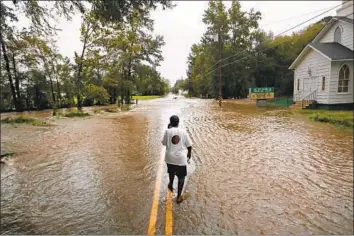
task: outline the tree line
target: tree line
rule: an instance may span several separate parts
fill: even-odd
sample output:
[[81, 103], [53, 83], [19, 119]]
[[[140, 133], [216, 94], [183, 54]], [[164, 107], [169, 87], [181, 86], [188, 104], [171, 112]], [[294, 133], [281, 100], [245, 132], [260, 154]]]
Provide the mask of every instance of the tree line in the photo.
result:
[[[218, 98], [218, 88], [219, 66], [221, 66], [222, 84], [222, 92], [223, 98], [246, 98], [251, 87], [275, 87], [275, 96], [291, 96], [293, 93], [293, 73], [288, 68], [302, 50], [317, 34], [332, 17], [326, 17], [316, 23], [289, 35], [274, 37], [273, 32], [266, 32], [259, 28], [259, 21], [261, 18], [261, 12], [252, 9], [247, 12], [242, 10], [239, 1], [233, 1], [229, 10], [222, 1], [210, 1], [208, 7], [205, 11], [203, 17], [203, 23], [207, 26], [207, 30], [203, 35], [199, 43], [192, 45], [187, 61], [188, 66], [186, 79], [177, 80], [172, 90], [176, 94], [179, 89], [188, 90], [190, 95], [205, 98]], [[220, 64], [221, 57], [223, 59]]]
[[[0, 8], [1, 77], [0, 106], [0, 111], [22, 111], [27, 110], [69, 107], [76, 105], [79, 109], [87, 105], [100, 105], [121, 102], [130, 103], [131, 95], [135, 94], [150, 95], [163, 95], [169, 91], [168, 81], [155, 69], [163, 59], [161, 49], [165, 43], [162, 36], [153, 34], [154, 23], [149, 14], [154, 9], [158, 6], [171, 9], [173, 5], [170, 0], [125, 0], [115, 1], [93, 0], [83, 1], [75, 0], [47, 2], [35, 0], [28, 1], [22, 0], [14, 0], [10, 2], [0, 1]], [[82, 19], [80, 34], [82, 46], [79, 52], [73, 52], [74, 60], [63, 56], [58, 50], [58, 46], [55, 40], [57, 31], [53, 22], [57, 21], [60, 16], [70, 21], [75, 14], [80, 14]], [[20, 29], [14, 26], [20, 15], [26, 17], [30, 23], [29, 27]]]

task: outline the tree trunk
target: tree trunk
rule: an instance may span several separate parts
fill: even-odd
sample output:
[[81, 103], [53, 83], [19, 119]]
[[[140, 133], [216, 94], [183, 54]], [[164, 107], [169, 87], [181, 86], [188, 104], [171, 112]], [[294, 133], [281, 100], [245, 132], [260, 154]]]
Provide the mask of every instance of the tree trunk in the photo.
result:
[[82, 108], [82, 102], [80, 94], [77, 94], [77, 107], [80, 111]]
[[27, 110], [31, 110], [32, 109], [30, 97], [30, 90], [29, 92], [30, 81], [29, 77], [27, 77], [27, 81], [26, 92], [26, 108]]
[[120, 89], [120, 104], [123, 105], [124, 98], [123, 83], [123, 78], [127, 77], [126, 76], [126, 70], [124, 68], [124, 64], [123, 66], [123, 75], [121, 76]]
[[117, 103], [116, 102], [116, 89], [114, 86], [113, 91], [113, 104]]
[[2, 36], [1, 31], [0, 34], [0, 40], [2, 48], [4, 60], [5, 60], [7, 75], [8, 73], [8, 78], [10, 86], [13, 99], [13, 101], [15, 105], [16, 111], [21, 111], [21, 108], [18, 103], [17, 100], [15, 89], [12, 78], [10, 68], [10, 64], [6, 49], [5, 43]]
[[58, 79], [58, 73], [56, 69], [54, 64], [55, 56], [54, 56], [51, 61], [52, 72], [51, 75], [53, 75], [53, 73], [54, 73], [56, 81], [57, 89], [56, 105], [57, 109], [60, 105], [61, 95], [60, 91], [60, 87]]
[[80, 111], [82, 109], [82, 105], [81, 94], [80, 95], [81, 91], [81, 76], [83, 68], [83, 64], [82, 59], [83, 61], [84, 54], [86, 47], [86, 37], [85, 39], [82, 52], [78, 71], [78, 92], [77, 96], [78, 102], [77, 107]]
[[55, 108], [56, 107], [55, 103], [56, 105], [56, 100], [54, 90], [53, 80], [52, 79], [50, 75], [49, 78], [50, 82], [52, 97]]
[[36, 84], [35, 87], [35, 91], [36, 95], [34, 96], [36, 96], [35, 105], [37, 108], [37, 110], [40, 110], [41, 106], [41, 98], [38, 86]]
[[[49, 77], [51, 90], [53, 103], [53, 115], [57, 114], [56, 113], [57, 106], [56, 101], [56, 97], [55, 97], [53, 81], [52, 76], [52, 72], [50, 72], [48, 62], [46, 59], [45, 55], [41, 54], [41, 58], [43, 61], [46, 73], [48, 77]], [[39, 52], [41, 52], [41, 50], [42, 49], [38, 48]]]
[[[127, 77], [130, 82], [131, 76], [131, 63], [133, 62], [129, 61], [128, 66], [128, 72]], [[126, 99], [125, 99], [127, 104], [130, 104], [130, 88], [127, 89]]]
[[82, 52], [80, 57], [80, 61], [78, 71], [78, 75], [77, 81], [78, 79], [78, 93], [77, 97], [78, 101], [77, 107], [80, 111], [82, 109], [82, 105], [81, 94], [81, 76], [83, 68], [83, 60], [85, 53], [86, 48], [87, 46], [87, 42], [89, 35], [88, 33], [89, 23], [88, 23], [86, 32], [84, 40]]
[[52, 106], [53, 112], [53, 116], [55, 116], [57, 111], [57, 107], [55, 95], [54, 90], [53, 80], [52, 79], [50, 75], [49, 77], [51, 90], [53, 103], [53, 108]]
[[12, 59], [13, 67], [15, 82], [15, 87], [17, 99], [17, 101], [19, 105], [21, 110], [23, 110], [22, 101], [20, 90], [20, 85], [19, 78], [16, 67], [15, 54], [13, 51], [12, 55]]
[[60, 85], [58, 80], [56, 77], [57, 89], [57, 95], [58, 93], [57, 98], [58, 104], [60, 107], [60, 103], [62, 96], [61, 98], [61, 94]]
[[27, 91], [26, 102], [26, 109], [29, 111], [32, 109], [30, 101], [30, 97], [28, 92]]

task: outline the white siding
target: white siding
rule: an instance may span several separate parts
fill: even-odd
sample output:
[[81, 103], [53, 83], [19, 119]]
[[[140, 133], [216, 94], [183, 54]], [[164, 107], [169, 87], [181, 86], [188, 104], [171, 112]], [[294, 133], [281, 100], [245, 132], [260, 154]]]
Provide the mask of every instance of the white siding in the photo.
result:
[[[308, 95], [312, 92], [317, 89], [317, 102], [319, 103], [326, 104], [328, 101], [328, 90], [331, 65], [329, 60], [317, 52], [311, 49], [307, 55], [303, 57], [301, 61], [295, 69], [294, 78], [294, 100], [296, 101], [301, 99]], [[325, 78], [325, 90], [322, 90], [322, 79], [323, 75]], [[300, 78], [300, 89], [301, 90], [297, 91], [297, 82]], [[308, 73], [308, 70], [309, 66], [311, 69], [311, 77]]]
[[332, 28], [324, 35], [323, 36], [320, 40], [321, 43], [328, 42], [334, 42], [334, 35], [335, 29], [339, 26], [341, 27], [342, 31], [342, 35], [341, 44], [352, 50], [353, 50], [353, 24], [347, 23], [348, 22], [337, 21], [337, 22], [333, 24]]
[[328, 104], [336, 104], [349, 103], [353, 103], [353, 61], [350, 61], [345, 63], [346, 64], [348, 65], [350, 72], [349, 92], [347, 93], [338, 93], [338, 84], [339, 72], [340, 68], [344, 63], [345, 62], [332, 62], [331, 75], [330, 83], [329, 102]]

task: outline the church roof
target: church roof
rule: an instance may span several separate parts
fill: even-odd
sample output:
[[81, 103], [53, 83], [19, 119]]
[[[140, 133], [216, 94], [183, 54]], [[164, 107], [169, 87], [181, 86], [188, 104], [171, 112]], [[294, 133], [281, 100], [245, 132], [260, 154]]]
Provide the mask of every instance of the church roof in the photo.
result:
[[334, 42], [329, 42], [331, 43], [311, 43], [308, 45], [312, 46], [327, 56], [332, 60], [344, 60], [353, 59], [353, 51], [350, 49], [338, 43]]

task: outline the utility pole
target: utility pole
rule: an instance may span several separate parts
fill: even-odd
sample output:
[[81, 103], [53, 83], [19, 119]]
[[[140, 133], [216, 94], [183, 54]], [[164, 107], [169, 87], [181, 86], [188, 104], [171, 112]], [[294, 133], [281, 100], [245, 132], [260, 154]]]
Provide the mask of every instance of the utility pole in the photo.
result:
[[219, 107], [223, 106], [222, 105], [222, 42], [221, 37], [220, 26], [218, 32], [219, 49], [220, 64], [219, 65], [219, 78], [218, 82], [219, 92], [218, 94], [219, 98]]

